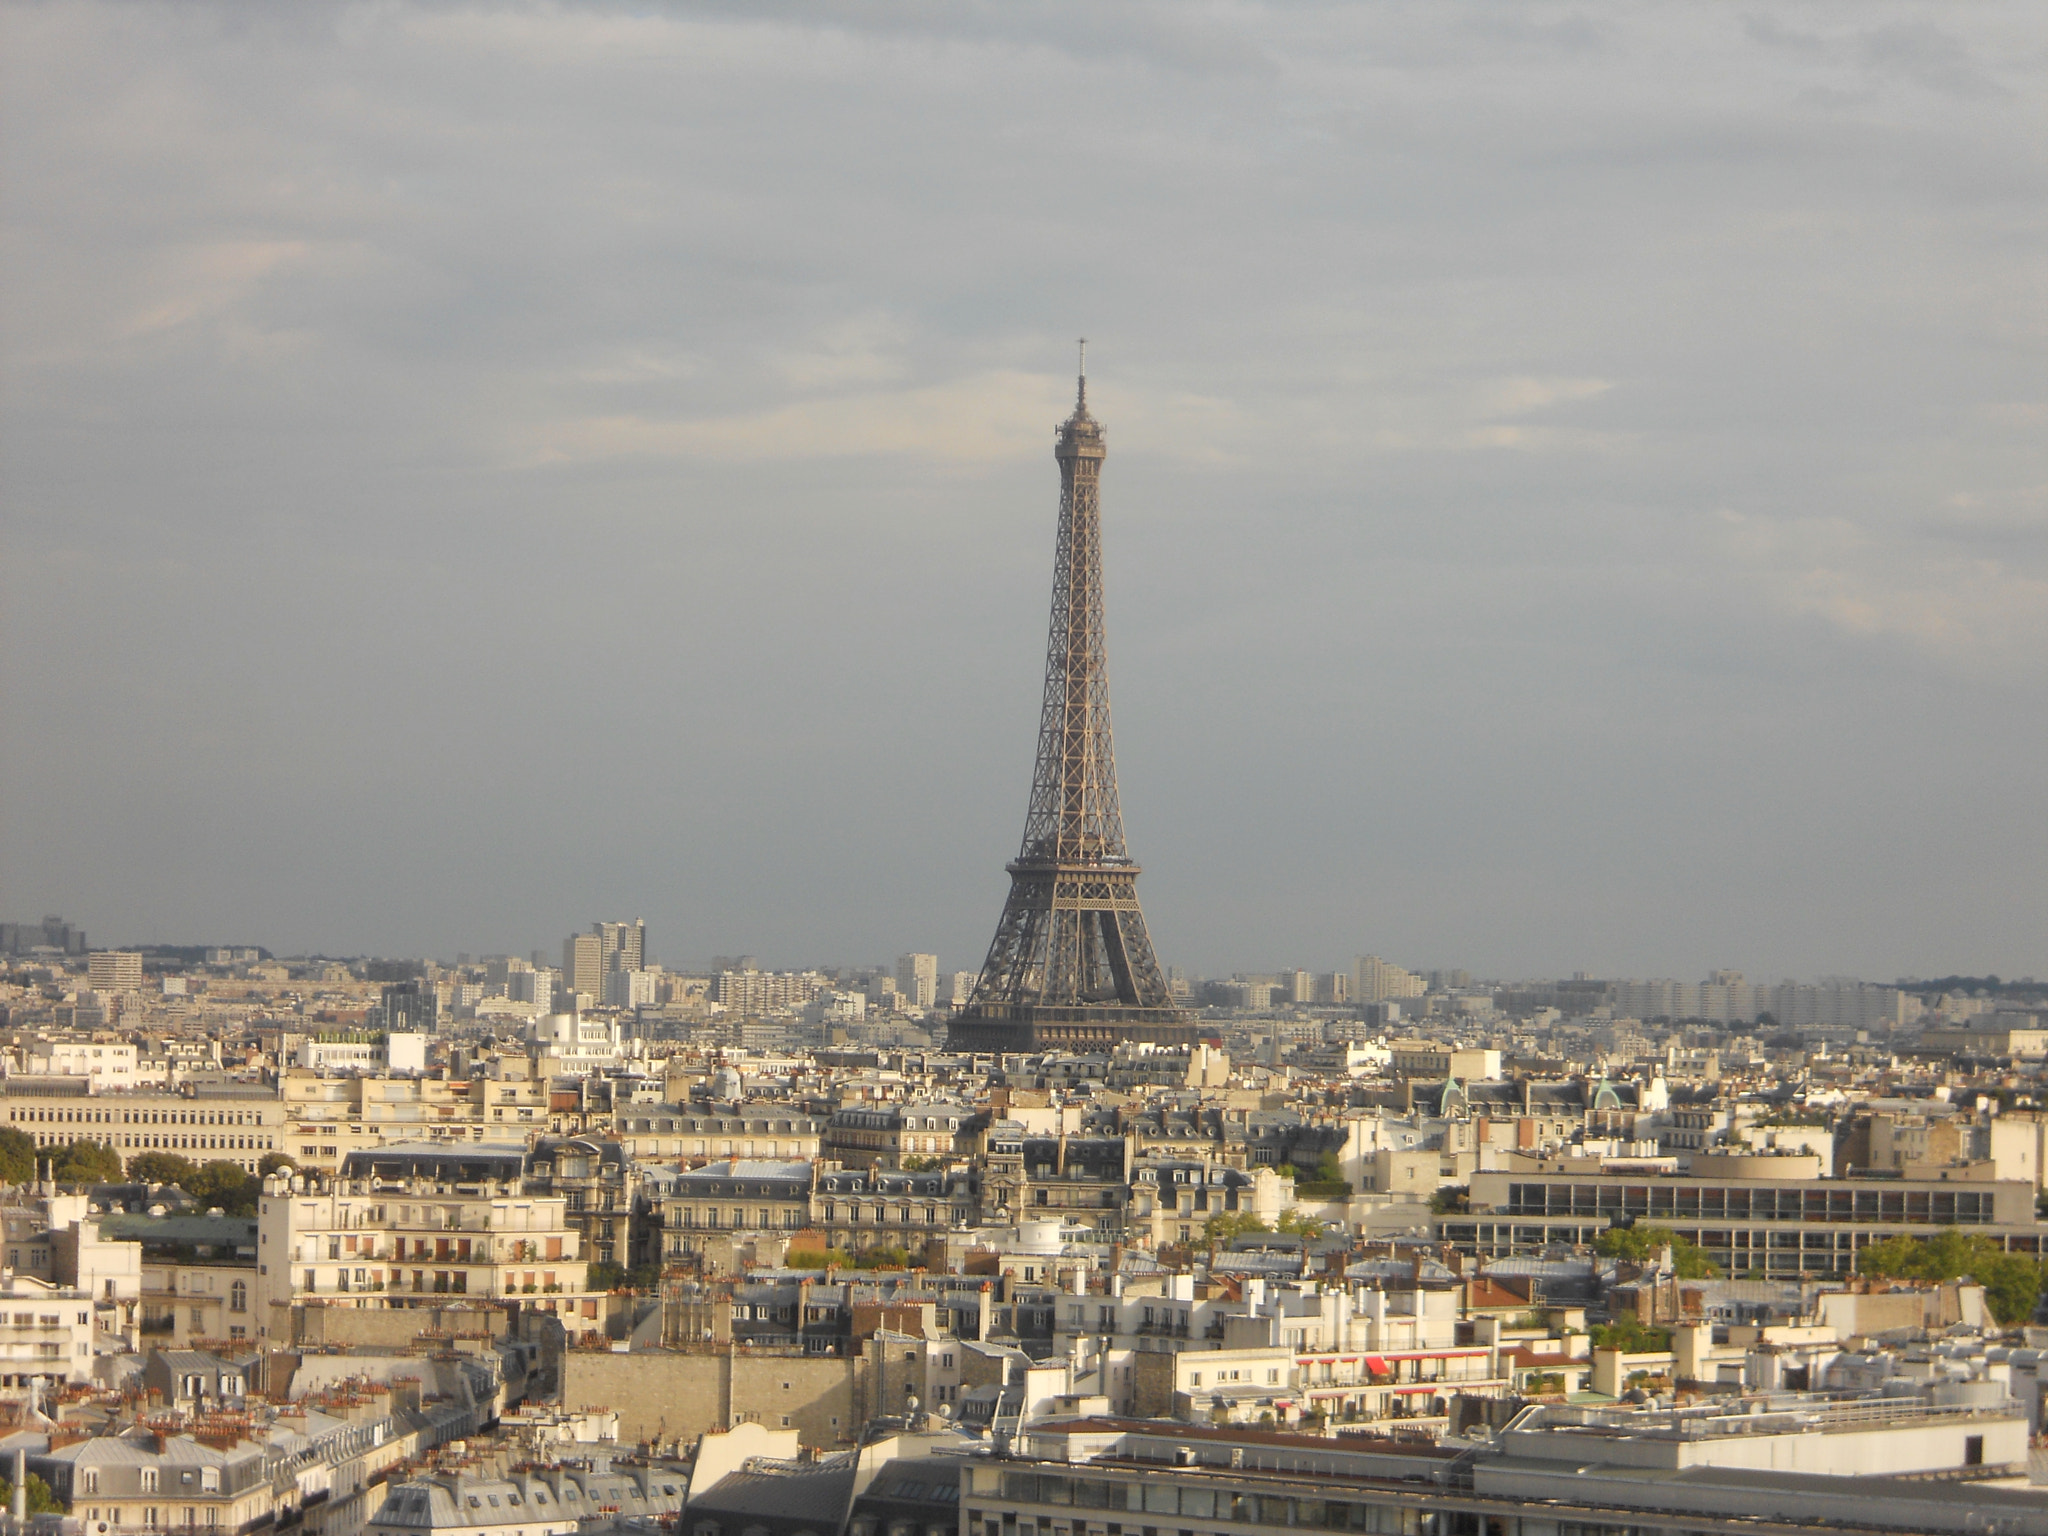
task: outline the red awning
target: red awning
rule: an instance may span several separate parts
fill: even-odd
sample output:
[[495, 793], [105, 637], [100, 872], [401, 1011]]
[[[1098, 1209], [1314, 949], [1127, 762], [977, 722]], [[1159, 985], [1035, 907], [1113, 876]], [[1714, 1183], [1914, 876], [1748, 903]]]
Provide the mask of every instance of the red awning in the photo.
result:
[[1393, 1372], [1383, 1357], [1375, 1355], [1365, 1355], [1364, 1360], [1369, 1371], [1375, 1375], [1391, 1377]]

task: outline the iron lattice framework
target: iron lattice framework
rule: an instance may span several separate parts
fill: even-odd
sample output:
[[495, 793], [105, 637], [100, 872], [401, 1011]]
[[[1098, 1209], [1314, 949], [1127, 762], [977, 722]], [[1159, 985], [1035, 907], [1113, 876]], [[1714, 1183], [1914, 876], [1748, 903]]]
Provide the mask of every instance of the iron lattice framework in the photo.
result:
[[1103, 427], [1087, 411], [1083, 370], [1073, 415], [1057, 428], [1055, 454], [1062, 486], [1043, 706], [1029, 809], [1019, 856], [1007, 866], [1013, 884], [971, 999], [952, 1024], [954, 1049], [1026, 1050], [1050, 1047], [1097, 1048], [1131, 1039], [1180, 1044], [1195, 1037], [1193, 1023], [1172, 1002], [1149, 938], [1135, 888], [1139, 867], [1129, 856], [1122, 826], [1113, 756], [1105, 641], [1099, 497], [1100, 468], [1106, 455]]

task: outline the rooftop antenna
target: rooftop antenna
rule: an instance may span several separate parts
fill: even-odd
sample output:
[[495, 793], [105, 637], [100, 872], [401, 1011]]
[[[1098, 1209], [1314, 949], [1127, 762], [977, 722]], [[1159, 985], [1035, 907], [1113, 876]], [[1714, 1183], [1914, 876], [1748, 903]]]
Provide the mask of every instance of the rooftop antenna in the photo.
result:
[[1079, 353], [1077, 404], [1080, 409], [1085, 411], [1085, 351], [1087, 339], [1083, 337], [1078, 341]]

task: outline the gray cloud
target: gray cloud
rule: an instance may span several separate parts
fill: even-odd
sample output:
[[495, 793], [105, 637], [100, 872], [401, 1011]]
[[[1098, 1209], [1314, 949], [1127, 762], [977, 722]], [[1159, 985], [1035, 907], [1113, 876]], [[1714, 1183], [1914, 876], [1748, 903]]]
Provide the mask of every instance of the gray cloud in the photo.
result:
[[104, 935], [444, 953], [546, 944], [601, 913], [644, 913], [668, 961], [745, 947], [777, 960], [874, 960], [914, 945], [977, 964], [1023, 812], [1056, 489], [1047, 446], [1076, 332], [1091, 335], [1107, 466], [1112, 644], [1126, 808], [1161, 949], [1191, 967], [1339, 963], [1355, 950], [1511, 972], [2043, 971], [2048, 471], [2042, 456], [2043, 30], [2038, 7], [1793, 6], [1762, 13], [1605, 7], [980, 7], [156, 6], [53, 3], [0, 11], [0, 637], [0, 892], [15, 917], [62, 908]]

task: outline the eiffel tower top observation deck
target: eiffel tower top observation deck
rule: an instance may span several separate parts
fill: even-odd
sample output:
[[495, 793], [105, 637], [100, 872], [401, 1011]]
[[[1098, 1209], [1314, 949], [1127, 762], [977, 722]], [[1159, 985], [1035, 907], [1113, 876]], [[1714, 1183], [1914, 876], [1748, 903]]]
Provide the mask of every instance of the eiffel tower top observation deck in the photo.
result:
[[1104, 622], [1099, 492], [1100, 469], [1106, 454], [1103, 428], [1086, 409], [1085, 350], [1074, 412], [1056, 430], [1055, 454], [1062, 486], [1043, 705], [1030, 801], [1019, 856], [1008, 865], [1013, 884], [973, 994], [952, 1023], [949, 1044], [958, 1051], [1098, 1050], [1123, 1041], [1190, 1042], [1195, 1026], [1170, 999], [1134, 889], [1139, 868], [1129, 857], [1122, 826], [1112, 745]]

